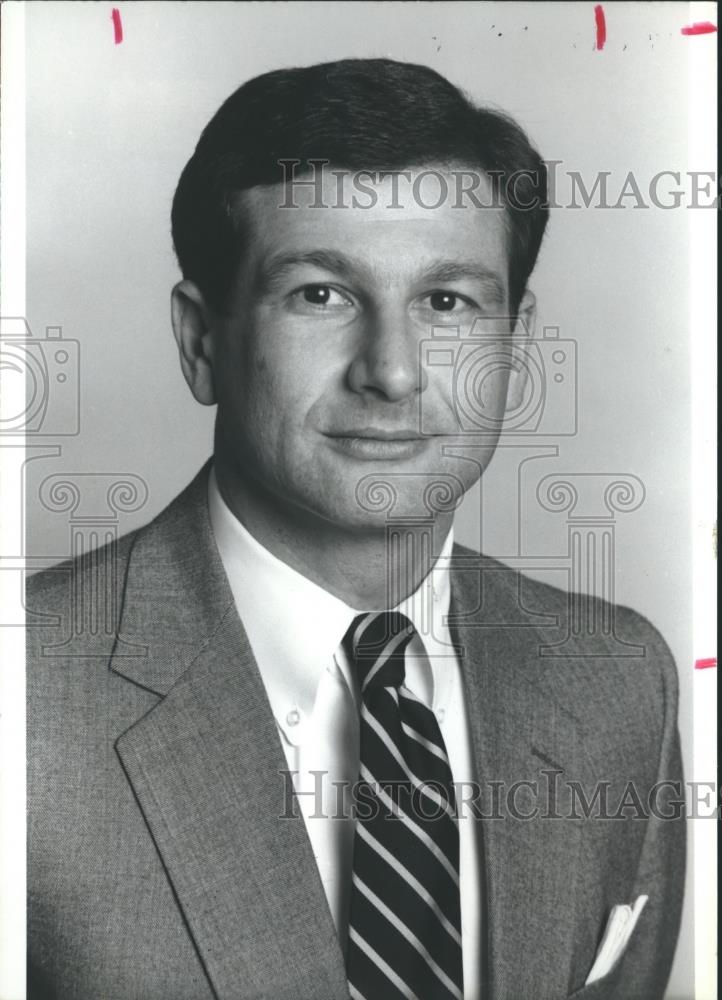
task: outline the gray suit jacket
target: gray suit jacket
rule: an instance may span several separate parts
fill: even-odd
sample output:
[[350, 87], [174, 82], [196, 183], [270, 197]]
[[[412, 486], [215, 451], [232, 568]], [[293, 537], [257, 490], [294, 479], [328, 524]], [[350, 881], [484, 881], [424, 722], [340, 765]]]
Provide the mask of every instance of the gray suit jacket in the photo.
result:
[[[214, 544], [206, 506], [205, 471], [149, 526], [91, 555], [34, 577], [28, 584], [27, 608], [46, 618], [28, 629], [29, 935], [29, 997], [62, 1000], [228, 1000], [339, 1000], [348, 996], [341, 952], [302, 819], [279, 819], [284, 809], [284, 756], [262, 682]], [[621, 607], [593, 639], [568, 635], [568, 597], [459, 547], [452, 572], [451, 628], [463, 668], [481, 796], [479, 826], [484, 858], [485, 1000], [661, 999], [675, 948], [684, 878], [684, 822], [639, 812], [656, 782], [681, 779], [676, 719], [676, 671], [668, 649], [651, 624]], [[623, 958], [606, 978], [584, 988], [610, 909], [643, 893], [650, 897]], [[98, 600], [115, 619], [110, 629], [99, 627]], [[675, 812], [661, 795], [656, 813]]]

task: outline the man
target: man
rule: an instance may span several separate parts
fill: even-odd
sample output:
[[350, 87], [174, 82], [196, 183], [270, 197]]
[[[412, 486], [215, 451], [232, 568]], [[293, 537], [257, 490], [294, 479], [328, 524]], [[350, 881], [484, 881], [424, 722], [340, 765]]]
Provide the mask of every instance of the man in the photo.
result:
[[[213, 461], [154, 522], [119, 543], [31, 580], [27, 605], [52, 623], [29, 631], [30, 991], [31, 997], [175, 1000], [206, 998], [462, 997], [501, 1000], [663, 996], [678, 930], [684, 869], [675, 667], [663, 640], [647, 621], [627, 609], [593, 605], [604, 628], [585, 635], [571, 622], [568, 596], [452, 544], [453, 509], [486, 468], [497, 445], [504, 413], [521, 407], [534, 301], [527, 287], [547, 221], [544, 166], [518, 126], [498, 113], [478, 108], [428, 68], [383, 60], [350, 60], [262, 75], [235, 92], [211, 120], [181, 178], [173, 206], [173, 236], [184, 279], [172, 291], [172, 317], [183, 373], [197, 401], [218, 407]], [[64, 656], [63, 641], [94, 579], [118, 581], [117, 622], [104, 647]]]

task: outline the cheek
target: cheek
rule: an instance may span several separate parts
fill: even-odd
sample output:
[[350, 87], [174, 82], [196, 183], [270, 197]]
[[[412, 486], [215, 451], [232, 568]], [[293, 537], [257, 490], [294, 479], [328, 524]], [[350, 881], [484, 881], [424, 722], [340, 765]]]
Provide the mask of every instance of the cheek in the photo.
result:
[[509, 370], [507, 366], [502, 366], [493, 371], [484, 382], [484, 386], [482, 392], [482, 400], [486, 406], [492, 409], [498, 415], [503, 415], [506, 400], [509, 377]]
[[323, 395], [322, 373], [319, 367], [315, 367], [298, 352], [275, 351], [270, 343], [244, 352], [245, 356], [234, 358], [224, 376], [224, 421], [232, 423], [235, 435], [245, 442], [245, 449], [267, 462], [286, 463], [293, 459], [293, 449], [300, 450], [303, 445], [303, 433], [309, 423], [309, 414], [314, 405], [320, 405], [319, 398]]
[[496, 431], [505, 414], [509, 376], [508, 364], [503, 359], [469, 355], [454, 366], [431, 372], [421, 403], [423, 415], [429, 422], [428, 430], [433, 428], [433, 414], [451, 421], [451, 426], [443, 425], [449, 432], [455, 427], [462, 427], [467, 433], [475, 429], [485, 432]]
[[504, 411], [509, 375], [510, 358], [505, 352], [487, 350], [470, 353], [463, 364], [458, 370], [454, 386], [454, 392], [457, 403], [473, 418], [478, 417], [479, 427], [489, 429], [497, 423]]

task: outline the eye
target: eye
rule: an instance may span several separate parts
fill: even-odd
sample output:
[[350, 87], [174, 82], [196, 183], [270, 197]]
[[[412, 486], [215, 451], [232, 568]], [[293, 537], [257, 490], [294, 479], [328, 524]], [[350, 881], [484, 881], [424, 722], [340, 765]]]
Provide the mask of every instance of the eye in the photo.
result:
[[470, 324], [475, 316], [482, 311], [476, 302], [467, 296], [458, 292], [447, 289], [439, 289], [434, 291], [427, 292], [415, 300], [412, 308], [420, 322], [440, 325], [449, 324]]
[[342, 307], [350, 304], [350, 300], [335, 289], [328, 285], [320, 284], [312, 284], [302, 287], [296, 294], [300, 296], [303, 302], [316, 307]]
[[318, 285], [312, 285], [304, 288], [302, 293], [305, 300], [311, 304], [319, 305], [323, 305], [327, 304], [331, 296], [331, 290], [328, 286]]
[[440, 291], [432, 293], [429, 297], [429, 302], [432, 310], [439, 312], [453, 312], [458, 302], [463, 302], [460, 297], [453, 293]]

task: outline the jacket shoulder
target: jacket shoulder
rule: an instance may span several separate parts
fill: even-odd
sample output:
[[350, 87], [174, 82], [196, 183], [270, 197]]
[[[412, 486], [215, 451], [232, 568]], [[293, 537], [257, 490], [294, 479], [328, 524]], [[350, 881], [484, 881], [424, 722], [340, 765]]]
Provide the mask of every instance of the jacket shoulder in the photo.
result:
[[75, 590], [78, 600], [86, 588], [94, 588], [102, 598], [104, 588], [112, 586], [124, 577], [130, 554], [139, 532], [134, 531], [102, 546], [35, 573], [27, 579], [25, 589], [25, 605], [28, 616], [28, 632], [31, 636], [35, 630], [33, 623], [35, 616], [45, 617], [54, 614], [67, 605]]
[[[454, 567], [461, 566], [461, 573], [476, 569], [483, 589], [485, 577], [498, 602], [519, 613], [516, 621], [512, 616], [506, 627], [531, 625], [536, 642], [534, 668], [538, 675], [556, 688], [562, 701], [584, 702], [585, 695], [594, 692], [594, 704], [622, 707], [623, 700], [638, 705], [642, 700], [656, 719], [676, 710], [678, 695], [678, 672], [672, 653], [658, 628], [639, 612], [629, 607], [565, 590], [533, 578], [497, 560], [456, 544], [454, 548]], [[578, 626], [580, 614], [585, 624], [581, 630]], [[471, 597], [483, 606], [483, 600]]]
[[138, 532], [133, 532], [110, 543], [36, 573], [26, 581], [25, 596], [26, 624], [26, 662], [28, 697], [33, 701], [35, 694], [45, 697], [60, 684], [64, 686], [71, 682], [71, 678], [91, 664], [108, 663], [113, 650], [122, 606], [122, 600], [129, 560]]

